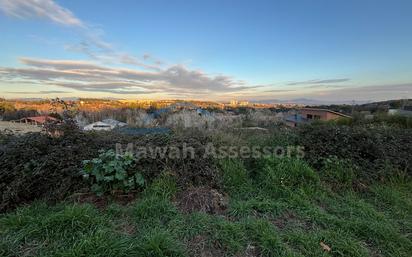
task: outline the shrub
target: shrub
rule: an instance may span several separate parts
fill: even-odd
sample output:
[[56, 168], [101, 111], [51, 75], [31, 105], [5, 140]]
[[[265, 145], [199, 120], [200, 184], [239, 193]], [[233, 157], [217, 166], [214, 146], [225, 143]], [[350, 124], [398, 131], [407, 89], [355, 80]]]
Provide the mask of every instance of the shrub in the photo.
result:
[[82, 133], [75, 133], [65, 134], [64, 136], [55, 138], [39, 133], [32, 133], [19, 136], [9, 136], [4, 140], [4, 144], [0, 146], [0, 212], [11, 209], [22, 203], [28, 203], [36, 199], [43, 199], [51, 201], [61, 200], [75, 192], [87, 186], [80, 173], [82, 166], [82, 160], [94, 158], [98, 153], [99, 149], [105, 149], [114, 148], [115, 142], [121, 142], [127, 140], [114, 134], [108, 136], [102, 133], [97, 136], [93, 133], [88, 134]]
[[205, 147], [209, 139], [205, 136], [200, 134], [179, 136], [175, 135], [139, 135], [135, 136], [125, 135], [113, 132], [92, 132], [88, 133], [74, 132], [58, 137], [51, 137], [44, 134], [34, 133], [17, 136], [4, 135], [0, 137], [1, 142], [0, 147], [0, 212], [12, 209], [23, 203], [28, 203], [36, 199], [42, 199], [50, 201], [61, 200], [89, 186], [86, 180], [82, 179], [81, 172], [83, 165], [82, 160], [90, 160], [98, 155], [101, 149], [114, 149], [117, 142], [125, 145], [131, 142], [135, 142], [137, 146], [163, 147], [168, 146], [178, 147], [182, 149], [184, 144], [195, 149], [194, 158], [189, 155], [185, 158], [171, 158], [166, 154], [165, 158], [140, 158], [134, 169], [139, 171], [143, 176], [148, 184], [166, 169], [172, 171], [175, 175], [177, 185], [181, 187], [207, 185], [213, 187], [218, 185], [218, 173], [212, 158], [204, 158]]
[[113, 192], [113, 190], [120, 190], [127, 192], [143, 187], [145, 183], [145, 181], [141, 173], [134, 170], [136, 160], [130, 152], [123, 155], [117, 155], [114, 150], [102, 151], [100, 151], [99, 157], [91, 160], [87, 160], [83, 161], [83, 169], [82, 171], [83, 177], [92, 182], [91, 190], [98, 195], [101, 195], [108, 192]]
[[383, 126], [340, 126], [333, 124], [306, 125], [299, 129], [298, 143], [305, 147], [305, 159], [314, 167], [319, 170], [325, 165], [324, 160], [330, 158], [335, 157], [339, 159], [347, 159], [358, 167], [356, 176], [364, 182], [369, 182], [388, 179], [402, 171], [410, 175], [412, 174], [412, 130]]

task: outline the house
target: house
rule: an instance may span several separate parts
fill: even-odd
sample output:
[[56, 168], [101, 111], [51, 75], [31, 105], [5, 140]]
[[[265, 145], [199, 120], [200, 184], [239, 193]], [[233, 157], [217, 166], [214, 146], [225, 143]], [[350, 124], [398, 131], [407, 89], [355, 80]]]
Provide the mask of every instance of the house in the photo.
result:
[[341, 118], [352, 118], [349, 116], [341, 113], [326, 109], [308, 108], [303, 108], [299, 111], [301, 115], [309, 120], [320, 120], [324, 121], [335, 120]]
[[45, 115], [44, 116], [40, 116], [28, 117], [23, 118], [19, 120], [20, 123], [24, 123], [34, 125], [43, 125], [48, 121], [57, 121], [57, 119], [51, 116]]
[[288, 126], [292, 127], [296, 127], [300, 124], [310, 123], [311, 122], [317, 120], [326, 121], [335, 120], [343, 118], [352, 118], [349, 116], [341, 113], [326, 109], [310, 108], [303, 108], [301, 109], [300, 109], [298, 114], [293, 115], [286, 117], [285, 121]]

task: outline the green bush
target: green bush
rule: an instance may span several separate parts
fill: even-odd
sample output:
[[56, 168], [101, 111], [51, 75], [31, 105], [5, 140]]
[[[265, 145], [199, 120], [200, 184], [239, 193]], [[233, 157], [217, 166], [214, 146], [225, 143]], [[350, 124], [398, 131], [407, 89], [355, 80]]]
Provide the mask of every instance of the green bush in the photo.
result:
[[76, 132], [65, 134], [59, 137], [52, 137], [39, 133], [31, 133], [20, 136], [0, 134], [0, 213], [12, 209], [19, 205], [38, 199], [43, 199], [49, 201], [56, 201], [61, 200], [89, 186], [86, 180], [82, 179], [81, 172], [83, 165], [82, 160], [90, 160], [98, 155], [101, 149], [114, 149], [117, 143], [123, 144], [124, 148], [130, 142], [136, 143], [137, 146], [160, 147], [178, 147], [182, 148], [184, 144], [195, 149], [195, 158], [190, 158], [190, 154], [185, 158], [169, 158], [167, 154], [165, 158], [140, 158], [135, 167], [143, 176], [148, 184], [166, 169], [175, 172], [176, 184], [181, 187], [203, 185], [208, 185], [214, 187], [218, 186], [218, 173], [212, 158], [203, 158], [206, 144], [210, 141], [206, 136], [198, 134], [191, 136], [186, 135], [180, 136], [174, 135], [139, 135], [133, 136], [112, 132], [92, 132], [86, 133]]
[[131, 190], [135, 190], [143, 187], [145, 183], [145, 180], [140, 172], [136, 171], [134, 168], [136, 160], [132, 154], [128, 153], [121, 155], [116, 154], [114, 150], [102, 151], [100, 151], [99, 157], [91, 160], [84, 160], [82, 173], [84, 177], [92, 183], [91, 190], [99, 195], [117, 190], [128, 192]]
[[316, 124], [301, 127], [298, 132], [299, 134], [299, 140], [298, 144], [304, 146], [305, 156], [306, 161], [312, 166], [318, 170], [323, 168], [325, 159], [332, 158], [344, 159], [348, 160], [353, 164], [358, 167], [356, 177], [360, 179], [365, 183], [369, 183], [375, 181], [386, 180], [398, 175], [401, 172], [412, 175], [412, 130], [383, 126], [341, 126], [334, 124]]

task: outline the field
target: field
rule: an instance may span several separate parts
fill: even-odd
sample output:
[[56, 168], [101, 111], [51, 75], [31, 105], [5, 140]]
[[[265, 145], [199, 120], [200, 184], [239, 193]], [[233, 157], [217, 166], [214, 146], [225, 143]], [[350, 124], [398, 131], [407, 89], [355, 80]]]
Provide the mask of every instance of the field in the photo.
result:
[[[189, 130], [175, 131], [169, 135], [125, 136], [113, 132], [91, 133], [68, 133], [56, 139], [40, 134], [17, 136], [3, 135], [0, 157], [0, 187], [2, 195], [0, 221], [0, 256], [251, 256], [409, 256], [412, 251], [412, 198], [410, 129], [382, 125], [352, 126], [332, 124], [315, 124], [300, 129], [268, 128], [267, 132], [243, 130], [209, 131]], [[194, 158], [152, 158], [115, 157], [111, 150], [117, 142], [124, 144], [135, 142], [142, 146], [179, 146], [183, 144], [196, 149]], [[262, 156], [204, 156], [209, 141], [217, 147], [229, 145], [238, 147], [305, 146], [304, 158], [296, 153], [285, 155], [266, 154]], [[127, 183], [129, 177], [138, 178], [133, 185]], [[19, 151], [24, 144], [25, 152]]]
[[41, 130], [41, 128], [37, 126], [33, 125], [23, 124], [25, 123], [19, 123], [4, 121], [0, 121], [0, 131], [15, 133], [22, 134], [30, 132], [40, 132]]

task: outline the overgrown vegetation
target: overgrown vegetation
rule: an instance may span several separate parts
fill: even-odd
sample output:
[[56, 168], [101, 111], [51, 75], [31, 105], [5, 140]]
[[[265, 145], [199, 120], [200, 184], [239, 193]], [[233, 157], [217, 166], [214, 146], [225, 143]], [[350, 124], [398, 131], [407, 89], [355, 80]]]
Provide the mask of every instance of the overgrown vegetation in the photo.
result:
[[183, 135], [176, 136], [162, 135], [131, 136], [114, 133], [67, 133], [59, 137], [53, 137], [38, 133], [33, 133], [20, 136], [5, 135], [0, 138], [4, 144], [0, 145], [0, 192], [1, 198], [0, 211], [12, 209], [21, 204], [28, 203], [36, 199], [44, 199], [52, 202], [62, 200], [76, 192], [87, 187], [89, 183], [82, 178], [83, 160], [90, 160], [99, 156], [99, 150], [106, 150], [115, 149], [115, 144], [120, 142], [125, 148], [128, 143], [135, 143], [136, 147], [141, 146], [153, 147], [158, 146], [162, 147], [169, 146], [180, 148], [184, 145], [197, 149], [194, 153], [196, 158], [192, 159], [188, 156], [182, 159], [169, 158], [167, 152], [163, 158], [153, 158], [149, 156], [139, 159], [134, 168], [149, 182], [154, 179], [164, 170], [170, 170], [178, 175], [177, 181], [180, 186], [201, 185], [209, 185], [213, 186], [218, 184], [217, 168], [211, 158], [203, 158], [205, 146], [208, 141], [207, 137], [199, 134], [187, 136]]
[[353, 172], [358, 182], [367, 183], [375, 181], [389, 180], [395, 177], [402, 176], [411, 176], [412, 158], [412, 130], [383, 126], [344, 126], [332, 124], [316, 124], [301, 128], [299, 132], [298, 143], [305, 147], [305, 158], [311, 165], [317, 169], [322, 169], [327, 160], [331, 158], [345, 160], [351, 163]]
[[[409, 256], [412, 251], [412, 232], [411, 131], [400, 127], [384, 125], [345, 125], [329, 124], [313, 124], [296, 130], [285, 128], [271, 128], [264, 133], [257, 131], [226, 130], [220, 133], [198, 130], [185, 130], [168, 135], [127, 136], [114, 133], [70, 133], [56, 138], [43, 134], [29, 134], [21, 136], [2, 135], [0, 151], [0, 190], [1, 197], [0, 234], [0, 256], [214, 256]], [[256, 158], [204, 158], [205, 147], [209, 141], [219, 145], [252, 146], [287, 146], [300, 144], [305, 147], [305, 157], [301, 159], [294, 155], [283, 158], [268, 156]], [[194, 147], [195, 158], [155, 158], [136, 158], [130, 155], [119, 156], [113, 151], [116, 143], [123, 143], [124, 148], [130, 141], [142, 146], [157, 146]], [[112, 193], [121, 190], [122, 196]], [[87, 175], [90, 179], [84, 180], [82, 175]]]

